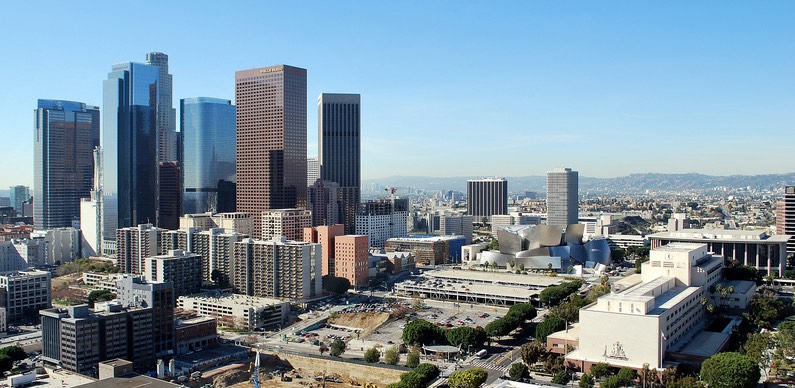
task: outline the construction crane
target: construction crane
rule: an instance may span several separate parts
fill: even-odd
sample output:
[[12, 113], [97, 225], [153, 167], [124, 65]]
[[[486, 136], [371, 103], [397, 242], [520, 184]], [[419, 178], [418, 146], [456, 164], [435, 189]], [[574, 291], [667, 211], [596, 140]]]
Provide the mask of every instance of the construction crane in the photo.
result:
[[408, 188], [406, 187], [388, 187], [384, 189], [384, 190], [394, 196], [397, 190], [403, 190]]
[[258, 388], [260, 387], [259, 382], [258, 375], [259, 377], [260, 361], [260, 355], [259, 350], [257, 350], [253, 366], [253, 377], [252, 377], [254, 388]]

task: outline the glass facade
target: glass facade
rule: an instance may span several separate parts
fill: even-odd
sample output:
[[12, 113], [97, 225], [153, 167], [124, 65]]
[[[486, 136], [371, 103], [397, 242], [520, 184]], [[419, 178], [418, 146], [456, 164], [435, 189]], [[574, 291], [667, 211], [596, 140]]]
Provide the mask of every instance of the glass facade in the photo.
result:
[[34, 159], [34, 224], [37, 229], [47, 229], [72, 226], [72, 221], [80, 218], [80, 199], [90, 197], [94, 168], [93, 149], [99, 146], [99, 108], [78, 102], [54, 100], [38, 100], [38, 106], [35, 112]]
[[190, 214], [208, 212], [235, 212], [236, 110], [229, 100], [205, 97], [185, 98], [180, 101], [181, 121], [181, 148], [183, 172], [183, 213]]
[[117, 228], [133, 226], [140, 224], [156, 222], [157, 190], [157, 124], [159, 68], [139, 63], [125, 62], [113, 66], [104, 83], [104, 127], [102, 135], [104, 159], [103, 174], [104, 178], [103, 219], [103, 229], [105, 238], [112, 238]]

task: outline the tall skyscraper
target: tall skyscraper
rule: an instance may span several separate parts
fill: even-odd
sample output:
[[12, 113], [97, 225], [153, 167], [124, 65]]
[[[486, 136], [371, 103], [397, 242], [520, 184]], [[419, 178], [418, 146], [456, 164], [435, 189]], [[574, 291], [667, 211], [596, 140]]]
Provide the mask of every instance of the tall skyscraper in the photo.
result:
[[18, 185], [10, 187], [10, 199], [11, 205], [16, 211], [19, 215], [23, 215], [24, 211], [24, 203], [30, 199], [30, 189], [26, 186]]
[[180, 99], [182, 151], [183, 200], [183, 214], [192, 214], [210, 212], [235, 212], [235, 173], [236, 141], [235, 106], [228, 100], [204, 97]]
[[156, 126], [157, 136], [157, 161], [162, 162], [177, 161], [176, 111], [173, 107], [172, 88], [172, 76], [169, 72], [168, 55], [158, 52], [151, 52], [146, 55], [146, 64], [157, 67], [159, 71], [159, 81], [157, 85], [157, 93], [158, 97]]
[[320, 168], [319, 161], [317, 157], [307, 157], [307, 186], [312, 186], [320, 177]]
[[[784, 197], [777, 204], [777, 208], [776, 233], [795, 236], [795, 186], [784, 186]], [[787, 244], [787, 254], [795, 254], [795, 237], [790, 237], [790, 238]]]
[[180, 166], [178, 162], [174, 161], [170, 162], [158, 162], [158, 174], [159, 180], [158, 191], [158, 225], [163, 228], [172, 230], [179, 228], [179, 220], [182, 210], [181, 195], [182, 195]]
[[318, 99], [318, 130], [320, 178], [325, 181], [335, 182], [339, 185], [342, 219], [340, 220], [345, 226], [346, 234], [354, 234], [356, 230], [356, 213], [360, 198], [361, 179], [360, 108], [360, 94], [340, 94], [322, 93]]
[[72, 226], [72, 222], [80, 217], [80, 200], [90, 196], [94, 168], [93, 149], [99, 145], [99, 108], [79, 102], [40, 99], [35, 114], [34, 157], [34, 225], [39, 230]]
[[157, 153], [157, 115], [159, 102], [158, 85], [160, 78], [160, 68], [130, 61], [113, 65], [112, 71], [104, 82], [103, 131], [102, 145], [104, 158], [103, 213], [103, 235], [105, 239], [112, 239], [116, 234], [116, 229], [149, 223], [155, 223], [157, 219], [158, 174]]
[[570, 168], [558, 168], [547, 172], [547, 224], [564, 228], [568, 225], [578, 223], [578, 172], [574, 171]]
[[467, 214], [474, 216], [474, 222], [480, 222], [484, 217], [489, 219], [493, 215], [507, 214], [507, 180], [503, 178], [485, 178], [487, 179], [471, 180], [467, 180]]

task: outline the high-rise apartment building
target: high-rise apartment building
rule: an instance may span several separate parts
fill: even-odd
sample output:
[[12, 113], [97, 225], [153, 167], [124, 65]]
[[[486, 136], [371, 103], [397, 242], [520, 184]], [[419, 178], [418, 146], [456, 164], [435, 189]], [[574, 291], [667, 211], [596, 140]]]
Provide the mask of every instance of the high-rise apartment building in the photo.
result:
[[35, 114], [34, 157], [34, 226], [40, 230], [61, 227], [69, 227], [80, 215], [80, 200], [90, 196], [94, 168], [93, 149], [99, 146], [99, 108], [79, 102], [56, 100], [44, 100], [40, 99]]
[[[783, 199], [777, 203], [776, 233], [792, 236], [795, 236], [795, 186], [785, 186]], [[787, 244], [787, 254], [795, 254], [795, 237], [790, 237], [790, 238]]]
[[160, 254], [161, 250], [161, 240], [164, 230], [153, 226], [152, 224], [141, 224], [135, 227], [121, 228], [116, 231], [116, 254], [118, 267], [125, 273], [143, 274], [145, 270], [144, 266], [145, 262], [145, 258]]
[[104, 158], [103, 165], [103, 238], [112, 239], [116, 234], [116, 229], [157, 222], [158, 168], [158, 120], [160, 72], [159, 67], [133, 62], [114, 64], [104, 83], [102, 154]]
[[319, 161], [317, 157], [307, 157], [307, 187], [312, 186], [320, 177], [320, 166]]
[[563, 228], [570, 224], [578, 224], [578, 172], [574, 171], [570, 168], [557, 168], [547, 172], [547, 224]]
[[165, 229], [177, 229], [179, 226], [179, 221], [182, 211], [181, 169], [179, 163], [175, 161], [169, 162], [158, 162], [158, 169], [159, 182], [158, 191], [158, 226]]
[[342, 94], [322, 93], [318, 99], [318, 131], [320, 174], [320, 178], [325, 181], [336, 182], [339, 186], [340, 209], [342, 216], [341, 222], [346, 226], [346, 234], [354, 234], [356, 230], [356, 214], [358, 205], [360, 201], [361, 181], [361, 133], [360, 94]]
[[348, 279], [352, 287], [363, 287], [368, 285], [369, 279], [369, 243], [368, 236], [358, 235], [346, 235], [336, 237], [334, 243], [334, 276]]
[[15, 186], [10, 186], [10, 201], [11, 205], [17, 213], [19, 215], [24, 215], [24, 205], [30, 198], [30, 189], [26, 186], [19, 185]]
[[145, 276], [147, 280], [158, 282], [172, 282], [175, 297], [197, 293], [200, 291], [202, 283], [202, 258], [200, 255], [177, 249], [169, 250], [167, 254], [149, 257], [145, 259]]
[[162, 234], [160, 248], [163, 255], [172, 250], [181, 250], [191, 252], [201, 257], [201, 278], [203, 282], [216, 284], [224, 288], [229, 287], [232, 272], [233, 244], [248, 236], [239, 233], [221, 228], [212, 228], [208, 230], [204, 230], [194, 227], [171, 231], [167, 231]]
[[233, 284], [236, 293], [254, 296], [289, 300], [294, 301], [303, 301], [322, 293], [321, 254], [319, 244], [291, 241], [281, 238], [277, 240], [267, 241], [248, 239], [235, 243], [234, 251], [234, 273]]
[[306, 208], [307, 173], [306, 158], [306, 107], [306, 69], [283, 65], [279, 65], [236, 72], [236, 137], [237, 211], [251, 213], [255, 230], [261, 230], [262, 212], [273, 209]]
[[180, 229], [191, 228], [198, 228], [202, 230], [208, 230], [214, 228], [221, 228], [228, 232], [235, 232], [249, 236], [254, 235], [253, 222], [252, 218], [246, 213], [238, 212], [213, 214], [209, 213], [191, 214], [187, 214], [180, 218]]
[[408, 235], [408, 218], [409, 202], [407, 198], [381, 198], [383, 199], [367, 201], [360, 204], [357, 211], [356, 220], [356, 234], [369, 236], [370, 247], [383, 248], [387, 239], [394, 237], [403, 237]]
[[156, 124], [157, 146], [157, 162], [164, 162], [177, 161], [176, 111], [173, 107], [172, 86], [172, 76], [169, 72], [168, 55], [158, 52], [151, 52], [146, 54], [146, 64], [157, 68], [159, 75], [159, 81], [156, 88], [157, 98], [157, 111]]
[[308, 189], [308, 194], [309, 208], [312, 212], [312, 226], [331, 225], [342, 223], [344, 219], [344, 214], [342, 214], [343, 206], [341, 202], [342, 190], [336, 182], [317, 180]]
[[175, 329], [174, 312], [176, 300], [172, 282], [163, 282], [149, 281], [142, 277], [134, 277], [128, 276], [117, 280], [117, 299], [123, 307], [131, 308], [140, 307], [152, 309], [154, 354], [158, 357], [173, 355], [175, 347]]
[[489, 218], [493, 215], [498, 214], [507, 214], [508, 205], [507, 196], [507, 180], [503, 178], [485, 178], [487, 179], [471, 180], [467, 180], [467, 214], [473, 216], [475, 222], [480, 222], [484, 218]]
[[345, 227], [341, 224], [336, 225], [322, 226], [308, 228], [304, 228], [303, 233], [303, 241], [320, 244], [321, 248], [322, 275], [335, 275], [334, 264], [335, 237], [343, 235]]
[[236, 110], [229, 100], [206, 97], [180, 99], [181, 122], [180, 127], [183, 182], [183, 214], [211, 212], [235, 212], [236, 117]]
[[283, 236], [290, 240], [301, 240], [304, 228], [312, 227], [312, 215], [310, 210], [298, 209], [274, 209], [267, 211], [263, 211], [261, 219], [262, 227], [261, 238], [267, 240], [279, 236]]

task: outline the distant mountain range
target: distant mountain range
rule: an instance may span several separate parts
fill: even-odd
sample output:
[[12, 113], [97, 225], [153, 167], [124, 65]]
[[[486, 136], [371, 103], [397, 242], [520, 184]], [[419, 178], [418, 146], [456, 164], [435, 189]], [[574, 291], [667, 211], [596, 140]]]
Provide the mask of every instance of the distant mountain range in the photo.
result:
[[[776, 190], [788, 184], [795, 184], [795, 173], [760, 175], [747, 175], [713, 176], [695, 173], [679, 174], [645, 173], [638, 173], [620, 177], [610, 178], [579, 177], [579, 190], [581, 194], [619, 193], [634, 194], [649, 192], [663, 193], [678, 192], [701, 192], [750, 189], [756, 191], [767, 191]], [[466, 180], [484, 178], [481, 176], [459, 177], [392, 176], [384, 178], [362, 180], [363, 191], [377, 192], [387, 187], [408, 187], [429, 190], [452, 190], [466, 192]], [[509, 192], [518, 193], [525, 191], [536, 191], [543, 195], [546, 191], [546, 176], [525, 176], [523, 177], [507, 177]], [[397, 194], [405, 193], [404, 189], [398, 190]]]

